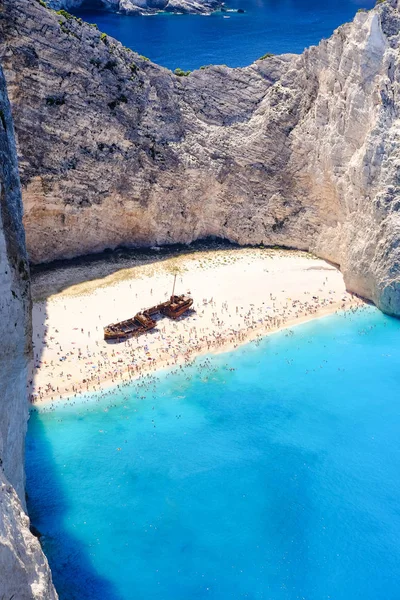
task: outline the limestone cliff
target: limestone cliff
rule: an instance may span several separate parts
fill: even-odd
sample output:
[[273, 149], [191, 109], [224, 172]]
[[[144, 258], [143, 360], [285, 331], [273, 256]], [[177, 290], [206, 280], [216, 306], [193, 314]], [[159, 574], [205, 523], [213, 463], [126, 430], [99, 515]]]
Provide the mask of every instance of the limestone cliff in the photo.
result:
[[25, 512], [24, 477], [24, 442], [27, 418], [27, 367], [31, 349], [31, 331], [29, 275], [22, 221], [22, 207], [15, 149], [13, 128], [3, 75], [0, 68], [0, 316], [0, 515], [0, 598], [22, 600], [56, 599], [49, 568], [38, 541], [29, 531], [29, 520]]
[[209, 67], [181, 78], [128, 50], [94, 28], [44, 8], [35, 0], [3, 0], [0, 27], [3, 43], [1, 49], [14, 114], [20, 159], [28, 250], [32, 262], [42, 262], [123, 245], [138, 246], [190, 241], [212, 235], [244, 244], [276, 244], [308, 250], [340, 264], [348, 288], [370, 299], [388, 313], [400, 315], [399, 254], [399, 168], [400, 162], [399, 119], [400, 13], [397, 0], [387, 0], [371, 11], [358, 13], [353, 23], [340, 27], [331, 38], [299, 55], [269, 57], [245, 68]]
[[222, 7], [223, 3], [219, 0], [47, 0], [47, 5], [55, 10], [64, 9], [68, 10], [79, 7], [90, 6], [101, 7], [108, 10], [120, 12], [126, 14], [138, 14], [145, 15], [152, 14], [163, 11], [167, 12], [186, 13], [208, 14]]

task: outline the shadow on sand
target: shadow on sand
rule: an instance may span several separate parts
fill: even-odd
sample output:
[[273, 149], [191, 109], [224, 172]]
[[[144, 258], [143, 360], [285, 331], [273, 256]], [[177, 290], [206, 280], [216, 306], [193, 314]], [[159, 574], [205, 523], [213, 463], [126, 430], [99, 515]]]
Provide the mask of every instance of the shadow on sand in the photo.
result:
[[32, 294], [35, 301], [44, 300], [51, 295], [59, 293], [72, 286], [104, 278], [124, 270], [143, 265], [151, 265], [166, 261], [170, 259], [201, 252], [228, 251], [246, 248], [225, 240], [218, 240], [208, 239], [195, 242], [187, 245], [181, 244], [139, 249], [119, 248], [113, 251], [107, 250], [101, 253], [88, 255], [66, 260], [59, 260], [38, 265], [31, 265], [32, 285]]

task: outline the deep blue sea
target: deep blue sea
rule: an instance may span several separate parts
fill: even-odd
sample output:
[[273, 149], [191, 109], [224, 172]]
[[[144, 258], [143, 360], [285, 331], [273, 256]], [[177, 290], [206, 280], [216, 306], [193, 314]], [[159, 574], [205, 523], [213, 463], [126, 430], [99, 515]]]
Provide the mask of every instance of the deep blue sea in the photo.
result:
[[301, 53], [305, 47], [318, 43], [323, 38], [329, 37], [338, 26], [352, 19], [359, 8], [370, 8], [376, 4], [374, 0], [226, 0], [226, 7], [233, 9], [244, 8], [245, 14], [229, 13], [217, 13], [210, 16], [160, 14], [153, 16], [128, 16], [97, 10], [75, 11], [75, 14], [90, 22], [97, 23], [101, 30], [114, 37], [133, 50], [148, 57], [153, 61], [169, 68], [196, 69], [203, 65], [214, 64], [225, 64], [231, 67], [246, 66], [266, 53]]
[[27, 487], [30, 513], [34, 524], [44, 535], [43, 541], [61, 600], [398, 600], [400, 575], [400, 322], [369, 308], [362, 313], [327, 317], [272, 336], [229, 353], [198, 359], [193, 366], [178, 372], [165, 371], [141, 384], [65, 408], [31, 415], [27, 440]]

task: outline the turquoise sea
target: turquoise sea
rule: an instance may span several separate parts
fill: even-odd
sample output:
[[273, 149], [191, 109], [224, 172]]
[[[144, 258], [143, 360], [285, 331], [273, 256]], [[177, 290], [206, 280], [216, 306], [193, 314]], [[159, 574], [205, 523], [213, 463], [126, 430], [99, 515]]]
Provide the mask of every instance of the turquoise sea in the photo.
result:
[[42, 542], [50, 562], [61, 600], [304, 600], [398, 600], [400, 573], [400, 345], [400, 322], [369, 308], [356, 314], [348, 313], [317, 320], [266, 338], [229, 353], [201, 358], [185, 370], [165, 371], [139, 383], [48, 412], [31, 414], [27, 441], [27, 487], [30, 513], [35, 526], [44, 534]]
[[[244, 15], [233, 12], [214, 14], [210, 16], [160, 14], [153, 16], [126, 16], [92, 8], [76, 10], [75, 14], [90, 22], [96, 23], [101, 30], [116, 38], [126, 46], [148, 57], [153, 61], [169, 68], [196, 69], [203, 65], [214, 64], [225, 64], [231, 67], [246, 66], [266, 53], [302, 52], [305, 47], [319, 43], [321, 39], [329, 37], [335, 28], [352, 19], [359, 8], [370, 8], [376, 4], [374, 0], [226, 0], [227, 9], [245, 9]], [[86, 0], [88, 7], [91, 0]]]

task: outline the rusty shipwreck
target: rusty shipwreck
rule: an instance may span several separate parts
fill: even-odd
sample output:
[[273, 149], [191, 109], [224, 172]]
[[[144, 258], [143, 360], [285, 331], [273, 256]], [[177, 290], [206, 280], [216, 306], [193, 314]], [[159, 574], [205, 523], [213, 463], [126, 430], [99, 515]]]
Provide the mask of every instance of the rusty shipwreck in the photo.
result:
[[122, 341], [131, 337], [136, 337], [149, 331], [156, 327], [156, 322], [154, 318], [157, 315], [162, 315], [173, 319], [177, 319], [189, 310], [193, 304], [193, 300], [190, 296], [184, 295], [175, 295], [175, 289], [176, 277], [175, 275], [173, 289], [171, 297], [166, 301], [137, 313], [135, 316], [124, 321], [108, 325], [104, 327], [104, 339]]

